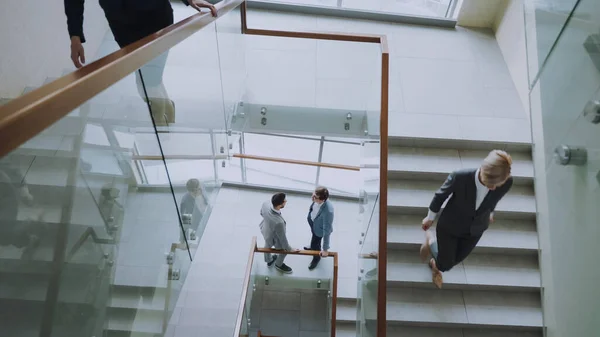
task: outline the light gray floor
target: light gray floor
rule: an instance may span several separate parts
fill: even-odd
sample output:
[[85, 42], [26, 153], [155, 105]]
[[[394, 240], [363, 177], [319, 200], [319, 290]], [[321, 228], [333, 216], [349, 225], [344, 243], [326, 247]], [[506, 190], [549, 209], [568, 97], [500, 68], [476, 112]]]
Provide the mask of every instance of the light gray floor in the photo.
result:
[[[210, 331], [213, 336], [231, 336], [235, 323], [252, 236], [258, 236], [259, 247], [263, 244], [258, 225], [261, 219], [259, 213], [261, 204], [270, 198], [273, 193], [230, 188], [223, 188], [220, 192], [205, 232], [189, 272], [177, 308], [171, 321], [172, 326], [170, 330], [177, 336], [200, 336], [202, 332]], [[356, 297], [357, 263], [356, 259], [359, 227], [359, 211], [357, 203], [332, 199], [335, 210], [334, 232], [332, 236], [331, 250], [339, 252], [339, 293], [349, 297]], [[292, 247], [302, 247], [310, 242], [310, 231], [305, 219], [311, 201], [308, 196], [287, 195], [288, 204], [282, 213], [287, 222], [287, 234]], [[313, 271], [308, 271], [309, 258], [290, 256], [286, 262], [295, 270], [291, 276], [297, 278], [320, 277], [331, 275], [331, 263], [325, 260]], [[262, 267], [262, 255], [257, 255], [256, 258]]]

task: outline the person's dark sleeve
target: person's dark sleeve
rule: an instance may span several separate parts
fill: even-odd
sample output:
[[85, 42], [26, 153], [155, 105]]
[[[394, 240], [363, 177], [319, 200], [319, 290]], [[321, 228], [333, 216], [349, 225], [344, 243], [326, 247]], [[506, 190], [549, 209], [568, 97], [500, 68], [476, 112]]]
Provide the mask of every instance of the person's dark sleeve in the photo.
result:
[[439, 212], [443, 204], [448, 197], [454, 192], [454, 188], [456, 181], [456, 176], [455, 171], [449, 174], [446, 180], [440, 188], [436, 191], [434, 196], [430, 204], [429, 208], [432, 212], [437, 213]]
[[513, 184], [513, 179], [511, 176], [505, 183], [502, 187], [503, 187], [502, 195], [501, 196], [498, 200], [492, 207], [491, 211], [492, 213], [494, 212], [498, 202], [502, 199], [511, 188]]
[[69, 37], [78, 36], [83, 44], [85, 41], [85, 37], [83, 33], [84, 9], [84, 0], [64, 0], [65, 13], [67, 17], [67, 24], [69, 35]]
[[180, 0], [187, 6], [189, 6], [189, 2], [186, 0]]

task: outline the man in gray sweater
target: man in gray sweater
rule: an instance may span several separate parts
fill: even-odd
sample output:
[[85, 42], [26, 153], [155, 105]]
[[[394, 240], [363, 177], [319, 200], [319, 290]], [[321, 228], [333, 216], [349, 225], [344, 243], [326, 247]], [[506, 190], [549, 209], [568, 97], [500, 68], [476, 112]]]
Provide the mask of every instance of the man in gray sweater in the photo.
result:
[[[271, 200], [263, 203], [260, 213], [263, 218], [260, 224], [260, 229], [265, 241], [264, 248], [272, 248], [285, 251], [297, 251], [292, 248], [287, 239], [286, 234], [286, 223], [282, 216], [281, 211], [285, 206], [287, 201], [285, 193], [277, 193], [272, 196]], [[287, 254], [280, 254], [273, 256], [268, 253], [264, 254], [265, 261], [269, 267], [275, 264], [275, 268], [279, 271], [286, 274], [292, 273], [292, 269], [283, 262]]]

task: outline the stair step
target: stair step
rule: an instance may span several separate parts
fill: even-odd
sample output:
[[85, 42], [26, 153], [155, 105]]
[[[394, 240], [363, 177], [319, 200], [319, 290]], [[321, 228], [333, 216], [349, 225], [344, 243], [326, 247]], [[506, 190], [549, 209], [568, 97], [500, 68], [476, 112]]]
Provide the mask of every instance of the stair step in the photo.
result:
[[[56, 232], [55, 228], [56, 224], [48, 224], [49, 230], [41, 232], [40, 236], [41, 240], [38, 247], [34, 250], [31, 259], [24, 261], [22, 258], [23, 248], [19, 248], [12, 246], [4, 246], [0, 247], [0, 271], [26, 273], [42, 273], [49, 272], [51, 267], [49, 264], [53, 262], [56, 239]], [[97, 266], [103, 257], [103, 251], [101, 251], [99, 246], [93, 247], [93, 251], [88, 249], [89, 245], [84, 245], [80, 249], [68, 262], [70, 265]], [[84, 226], [71, 225], [68, 235], [67, 248], [67, 253], [81, 237], [87, 227]]]
[[[405, 180], [391, 181], [388, 185], [388, 210], [390, 213], [413, 214], [419, 214], [425, 217], [429, 205], [435, 192], [440, 186], [442, 182], [417, 181]], [[536, 209], [535, 198], [533, 188], [526, 186], [513, 186], [510, 190], [498, 204], [495, 210], [496, 218], [529, 219], [535, 219]]]
[[[391, 147], [389, 150], [388, 169], [388, 179], [417, 179], [421, 180], [434, 181], [440, 184], [444, 181], [448, 174], [454, 170], [460, 169], [475, 168], [480, 166], [482, 161], [487, 155], [489, 151], [485, 150], [465, 150], [430, 148]], [[533, 163], [530, 153], [515, 152], [510, 154], [513, 158], [512, 171], [515, 185], [520, 184], [533, 185]]]
[[[489, 289], [507, 291], [539, 291], [540, 285], [540, 275], [536, 256], [508, 256], [484, 254], [472, 254], [463, 262], [456, 266], [451, 270], [444, 273], [444, 289], [478, 290]], [[431, 269], [421, 261], [417, 250], [412, 253], [397, 251], [388, 254], [387, 282], [389, 286], [398, 287], [409, 287], [434, 289], [431, 278]]]
[[[480, 328], [511, 329], [540, 331], [543, 325], [540, 295], [536, 293], [466, 290], [435, 290], [412, 288], [392, 288], [387, 290], [387, 321], [390, 325], [465, 328]], [[376, 312], [375, 307], [366, 309], [367, 314]]]
[[127, 331], [128, 332], [158, 334], [162, 332], [164, 313], [163, 311], [153, 310], [141, 310], [133, 311], [125, 309], [119, 309], [111, 308], [108, 313], [108, 317], [105, 323], [105, 331], [117, 332], [119, 331], [123, 332]]
[[339, 322], [339, 320], [336, 324], [336, 337], [356, 337], [357, 335], [356, 326], [356, 322], [352, 323], [353, 322]]
[[[132, 267], [128, 265], [121, 265], [117, 262], [114, 275], [113, 285], [118, 286], [152, 288], [166, 288], [168, 285], [168, 266], [165, 262], [158, 265], [148, 266], [142, 266]], [[185, 280], [185, 275], [182, 275], [181, 281]]]
[[[117, 286], [113, 286], [110, 293], [109, 307], [114, 308], [138, 310], [138, 309], [155, 310], [164, 310], [167, 291], [165, 288], [147, 288], [139, 287]], [[178, 295], [176, 292], [172, 295]]]
[[[36, 302], [42, 305], [46, 300], [47, 292], [49, 284], [49, 277], [41, 277], [38, 275], [4, 274], [0, 276], [0, 301], [9, 300]], [[67, 281], [60, 284], [62, 287], [70, 290], [59, 292], [58, 302], [69, 304], [91, 304], [89, 285], [95, 280], [97, 272], [97, 268], [84, 270], [70, 270], [67, 267], [63, 272], [63, 279]], [[69, 280], [77, 280], [77, 282], [73, 282]]]
[[451, 328], [445, 327], [441, 328], [429, 327], [403, 326], [388, 326], [387, 331], [387, 337], [437, 337], [441, 336], [446, 337], [542, 337], [544, 334], [540, 331], [516, 331], [492, 329], [471, 329]]
[[[513, 220], [497, 219], [484, 234], [474, 251], [478, 253], [517, 254], [538, 255], [538, 239], [535, 222], [526, 220]], [[388, 221], [388, 248], [396, 250], [408, 250], [417, 252], [424, 239], [424, 233], [420, 226], [422, 220], [425, 215], [398, 215], [394, 214], [389, 216]]]
[[356, 322], [357, 318], [357, 307], [356, 300], [346, 299], [339, 299], [338, 297], [337, 303], [336, 318], [336, 322]]
[[422, 148], [438, 148], [462, 150], [484, 150], [499, 149], [511, 152], [520, 152], [531, 153], [532, 146], [531, 143], [498, 141], [482, 140], [460, 139], [446, 139], [423, 137], [403, 136], [389, 135], [389, 144], [392, 146], [417, 147]]
[[[63, 187], [67, 185], [67, 181], [69, 174], [73, 169], [73, 158], [55, 154], [53, 149], [49, 152], [45, 150], [40, 153], [28, 153], [18, 150], [13, 158], [15, 159], [21, 172], [27, 174], [27, 182], [29, 185], [52, 186], [58, 186]], [[119, 161], [112, 151], [96, 149], [85, 149], [81, 151], [81, 159], [79, 167], [78, 175], [81, 176], [83, 172], [86, 176], [94, 176], [103, 177], [107, 180], [117, 177], [127, 177], [129, 172], [124, 172]]]

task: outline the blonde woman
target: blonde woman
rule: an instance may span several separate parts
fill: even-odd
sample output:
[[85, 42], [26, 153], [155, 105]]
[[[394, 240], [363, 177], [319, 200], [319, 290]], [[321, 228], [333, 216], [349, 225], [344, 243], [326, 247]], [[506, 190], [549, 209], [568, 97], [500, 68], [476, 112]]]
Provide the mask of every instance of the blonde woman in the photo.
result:
[[[421, 257], [425, 263], [429, 257], [428, 263], [432, 271], [432, 279], [437, 288], [441, 288], [443, 283], [442, 272], [448, 271], [467, 257], [477, 244], [485, 230], [494, 219], [494, 210], [497, 204], [511, 188], [513, 181], [511, 174], [512, 159], [507, 152], [499, 150], [492, 150], [484, 160], [480, 168], [474, 169], [466, 169], [452, 172], [434, 196], [429, 208], [428, 215], [422, 220], [422, 228], [426, 233], [426, 239], [420, 250]], [[433, 238], [429, 230], [433, 223], [443, 204], [450, 197], [439, 218], [436, 229], [436, 238]]]

